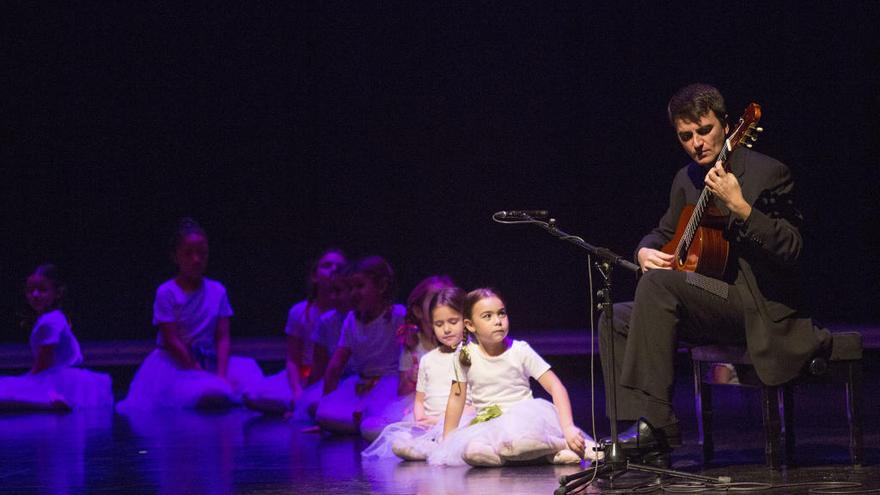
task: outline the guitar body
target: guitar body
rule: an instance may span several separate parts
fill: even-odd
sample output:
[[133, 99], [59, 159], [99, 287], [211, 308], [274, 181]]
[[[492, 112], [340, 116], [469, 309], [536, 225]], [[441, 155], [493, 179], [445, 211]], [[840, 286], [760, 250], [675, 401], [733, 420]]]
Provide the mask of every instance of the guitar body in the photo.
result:
[[[673, 263], [673, 269], [679, 271], [696, 272], [709, 277], [721, 279], [725, 271], [728, 260], [729, 250], [729, 243], [722, 235], [729, 218], [713, 206], [708, 207], [703, 215], [699, 226], [696, 230], [686, 256], [677, 256]], [[674, 254], [685, 231], [694, 209], [694, 205], [685, 205], [680, 215], [674, 236], [667, 244], [662, 247], [661, 251], [668, 254]]]

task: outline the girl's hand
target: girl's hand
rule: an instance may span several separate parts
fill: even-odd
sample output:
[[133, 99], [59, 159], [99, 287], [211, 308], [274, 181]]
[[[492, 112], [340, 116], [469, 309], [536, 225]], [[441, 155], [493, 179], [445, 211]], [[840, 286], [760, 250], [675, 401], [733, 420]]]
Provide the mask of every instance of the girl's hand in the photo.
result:
[[563, 433], [565, 437], [568, 448], [575, 452], [582, 458], [585, 456], [585, 435], [576, 425], [569, 425], [564, 429]]

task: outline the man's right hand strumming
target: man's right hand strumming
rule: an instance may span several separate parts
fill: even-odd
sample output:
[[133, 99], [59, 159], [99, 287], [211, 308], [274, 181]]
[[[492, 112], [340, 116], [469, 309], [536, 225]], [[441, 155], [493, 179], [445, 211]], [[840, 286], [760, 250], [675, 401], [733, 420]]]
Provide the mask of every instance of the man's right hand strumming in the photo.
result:
[[665, 253], [659, 250], [643, 247], [638, 252], [638, 258], [639, 264], [643, 273], [652, 269], [671, 269], [674, 255]]

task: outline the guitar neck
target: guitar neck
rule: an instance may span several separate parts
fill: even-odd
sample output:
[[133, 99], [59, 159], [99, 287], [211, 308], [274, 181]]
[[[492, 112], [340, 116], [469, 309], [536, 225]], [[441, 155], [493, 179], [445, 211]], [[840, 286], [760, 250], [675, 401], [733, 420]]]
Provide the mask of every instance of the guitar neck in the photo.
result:
[[[699, 226], [706, 208], [712, 197], [711, 192], [705, 185], [697, 202], [692, 216], [688, 225], [688, 231], [691, 235], [688, 236], [687, 242], [690, 242], [693, 234]], [[730, 140], [727, 138], [721, 152], [716, 160], [716, 163], [721, 162], [725, 170], [729, 172], [728, 159], [728, 153], [733, 150]]]

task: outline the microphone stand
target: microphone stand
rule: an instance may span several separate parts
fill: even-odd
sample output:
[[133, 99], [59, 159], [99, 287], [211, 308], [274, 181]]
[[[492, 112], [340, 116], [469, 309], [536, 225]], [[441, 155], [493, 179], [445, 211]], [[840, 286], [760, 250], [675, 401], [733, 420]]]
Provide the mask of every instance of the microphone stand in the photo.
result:
[[[729, 483], [729, 478], [715, 478], [634, 463], [630, 461], [620, 445], [617, 428], [617, 412], [615, 364], [614, 339], [611, 337], [609, 353], [611, 364], [610, 390], [606, 390], [606, 399], [611, 403], [610, 426], [610, 443], [604, 447], [604, 459], [593, 466], [574, 474], [559, 477], [560, 486], [554, 491], [554, 495], [566, 495], [592, 482], [595, 478], [602, 477], [613, 479], [631, 470], [671, 476], [712, 484]], [[613, 321], [612, 282], [611, 275], [614, 267], [618, 266], [635, 273], [639, 273], [640, 267], [606, 248], [593, 246], [580, 237], [566, 233], [558, 228], [554, 218], [549, 218], [546, 222], [537, 219], [526, 212], [517, 211], [514, 215], [501, 211], [492, 215], [493, 221], [506, 224], [527, 223], [539, 226], [555, 237], [573, 244], [585, 250], [598, 260], [592, 264], [602, 276], [603, 286], [597, 293], [602, 301], [599, 305], [612, 333], [614, 332]]]

